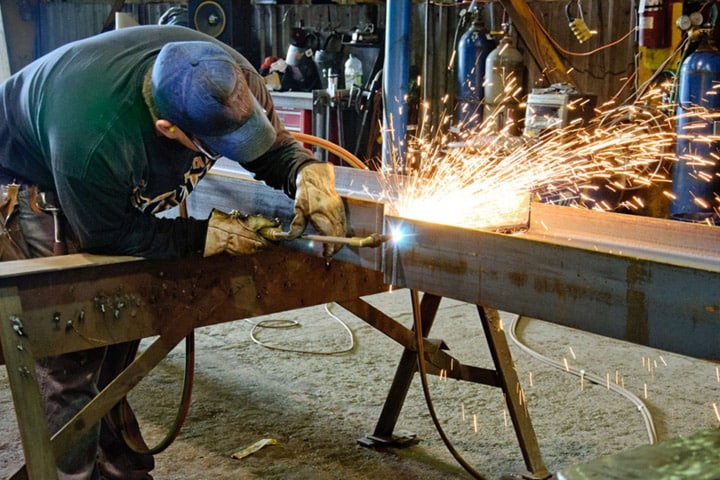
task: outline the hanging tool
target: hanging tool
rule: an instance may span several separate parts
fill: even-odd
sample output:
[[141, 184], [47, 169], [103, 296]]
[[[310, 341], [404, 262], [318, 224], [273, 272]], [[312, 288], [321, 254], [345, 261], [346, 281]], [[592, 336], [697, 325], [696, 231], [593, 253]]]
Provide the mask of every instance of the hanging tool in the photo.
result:
[[64, 240], [62, 220], [62, 211], [53, 193], [37, 191], [37, 187], [33, 186], [33, 191], [30, 198], [30, 208], [37, 213], [42, 212], [52, 214], [53, 218], [54, 238], [53, 255], [63, 255], [67, 253], [66, 245]]
[[572, 4], [572, 0], [570, 0], [565, 7], [565, 11], [569, 26], [579, 43], [583, 43], [589, 40], [593, 34], [589, 29], [584, 19], [582, 8], [581, 0], [577, 0], [577, 17], [573, 17], [570, 10]]

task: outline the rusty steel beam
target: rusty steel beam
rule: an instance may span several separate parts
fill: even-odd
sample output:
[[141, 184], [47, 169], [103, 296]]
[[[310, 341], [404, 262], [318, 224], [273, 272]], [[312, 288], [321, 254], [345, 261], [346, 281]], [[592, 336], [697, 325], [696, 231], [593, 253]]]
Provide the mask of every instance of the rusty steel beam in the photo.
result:
[[21, 319], [26, 333], [33, 341], [33, 354], [36, 358], [162, 334], [167, 319], [177, 319], [193, 328], [357, 297], [387, 290], [380, 272], [345, 262], [336, 262], [328, 269], [321, 258], [293, 250], [277, 247], [252, 256], [232, 257], [224, 255], [205, 258], [195, 256], [179, 262], [175, 260], [143, 260], [131, 257], [106, 257], [80, 254], [39, 259], [4, 262], [0, 278], [0, 288], [11, 289], [19, 300], [23, 310], [1, 312]]
[[[720, 359], [720, 229], [598, 212], [569, 212], [567, 207], [534, 207], [533, 226], [527, 233], [512, 235], [463, 229], [396, 218], [389, 219], [390, 228], [400, 228], [409, 234], [408, 241], [396, 244], [386, 256], [385, 280], [396, 286], [418, 289], [472, 303], [489, 305], [495, 308], [639, 344], [706, 359]], [[569, 221], [563, 218], [567, 212], [585, 219], [575, 232], [561, 229], [537, 232], [557, 221]], [[602, 236], [593, 230], [604, 227], [609, 227]], [[683, 245], [669, 245], [673, 240], [685, 240]]]
[[[532, 317], [615, 338], [700, 358], [720, 360], [720, 229], [675, 221], [533, 203], [529, 230], [512, 235], [429, 223], [384, 215], [380, 200], [386, 197], [383, 177], [376, 172], [337, 167], [336, 172], [337, 187], [351, 205], [350, 225], [362, 234], [386, 233], [398, 228], [410, 234], [400, 243], [389, 243], [377, 250], [342, 250], [339, 259], [383, 270], [387, 283]], [[205, 185], [212, 190], [215, 183], [233, 185], [219, 188], [222, 198], [212, 198], [229, 206], [243, 204], [245, 196], [251, 198], [250, 204], [259, 211], [266, 208], [290, 218], [291, 200], [268, 197], [267, 189], [256, 183], [215, 178]], [[196, 201], [205, 204], [202, 191]], [[383, 262], [378, 268], [373, 263], [379, 259]]]

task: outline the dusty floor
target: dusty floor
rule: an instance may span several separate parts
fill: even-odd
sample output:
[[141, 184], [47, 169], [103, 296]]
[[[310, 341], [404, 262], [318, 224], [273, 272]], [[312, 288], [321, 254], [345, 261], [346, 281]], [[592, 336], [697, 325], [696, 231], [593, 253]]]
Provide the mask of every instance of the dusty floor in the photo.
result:
[[[397, 344], [338, 306], [332, 304], [201, 329], [197, 333], [197, 365], [192, 408], [178, 440], [157, 458], [155, 479], [435, 479], [464, 479], [471, 478], [447, 451], [433, 425], [417, 377], [413, 383], [397, 426], [401, 430], [417, 433], [420, 443], [405, 449], [372, 450], [357, 445], [356, 440], [374, 429], [401, 351]], [[720, 426], [720, 375], [717, 364], [636, 346], [534, 320], [518, 322], [518, 338], [535, 351], [561, 364], [620, 384], [645, 401], [661, 440]], [[551, 471], [648, 443], [648, 432], [637, 407], [617, 392], [541, 362], [511, 341], [511, 346], [546, 466]], [[508, 423], [499, 389], [430, 377], [431, 396], [444, 429], [465, 460], [490, 479], [525, 469], [513, 429]], [[162, 437], [174, 415], [182, 378], [184, 351], [179, 347], [130, 395], [150, 444]], [[492, 366], [474, 306], [444, 299], [431, 337], [445, 339], [454, 355], [466, 363], [487, 367]], [[0, 478], [6, 478], [22, 458], [5, 369], [0, 369]], [[412, 324], [408, 291], [402, 290], [368, 297], [369, 301], [407, 325]], [[254, 342], [251, 335], [255, 322], [268, 319], [298, 321], [299, 327], [255, 329], [257, 341], [290, 350], [311, 350], [315, 354], [271, 349]], [[230, 455], [266, 437], [278, 441], [239, 461]], [[348, 349], [351, 331], [355, 340], [351, 352], [327, 354]], [[516, 316], [503, 313], [503, 319], [509, 327]]]

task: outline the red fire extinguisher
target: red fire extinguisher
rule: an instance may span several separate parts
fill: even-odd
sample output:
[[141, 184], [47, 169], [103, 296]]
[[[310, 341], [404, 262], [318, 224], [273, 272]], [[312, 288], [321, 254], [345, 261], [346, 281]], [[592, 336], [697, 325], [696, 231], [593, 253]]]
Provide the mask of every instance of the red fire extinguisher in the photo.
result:
[[651, 49], [661, 49], [670, 47], [671, 34], [670, 30], [671, 14], [669, 6], [670, 0], [641, 0], [639, 8], [639, 45]]

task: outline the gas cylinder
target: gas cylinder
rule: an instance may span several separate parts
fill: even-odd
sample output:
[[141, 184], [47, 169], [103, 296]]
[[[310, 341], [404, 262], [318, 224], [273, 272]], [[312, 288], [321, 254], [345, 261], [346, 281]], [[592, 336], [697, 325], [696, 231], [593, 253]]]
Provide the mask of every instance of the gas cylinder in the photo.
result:
[[680, 220], [720, 224], [720, 142], [718, 135], [720, 131], [720, 121], [716, 118], [720, 110], [720, 96], [716, 95], [716, 88], [720, 81], [720, 53], [715, 45], [711, 43], [708, 34], [696, 50], [683, 61], [680, 71], [676, 128], [677, 132], [676, 153], [677, 160], [673, 166], [672, 189], [674, 198], [670, 206], [670, 217]]
[[[516, 114], [519, 103], [517, 99], [521, 96], [519, 90], [522, 85], [523, 57], [520, 51], [514, 46], [509, 25], [503, 25], [504, 34], [497, 47], [489, 53], [486, 60], [484, 86], [484, 118], [487, 119], [491, 114], [495, 115], [496, 120], [492, 127], [496, 131], [502, 130], [509, 119], [514, 120], [518, 119]], [[513, 133], [518, 134], [516, 127]]]
[[461, 37], [457, 45], [458, 59], [458, 96], [457, 119], [464, 128], [474, 128], [482, 122], [482, 102], [484, 98], [484, 90], [483, 83], [485, 71], [485, 66], [488, 54], [494, 49], [495, 43], [489, 36], [480, 17], [480, 13], [476, 10], [473, 14], [473, 20], [470, 26]]
[[670, 24], [671, 17], [670, 0], [641, 0], [639, 8], [639, 46], [653, 49], [660, 49], [669, 47], [671, 35]]

